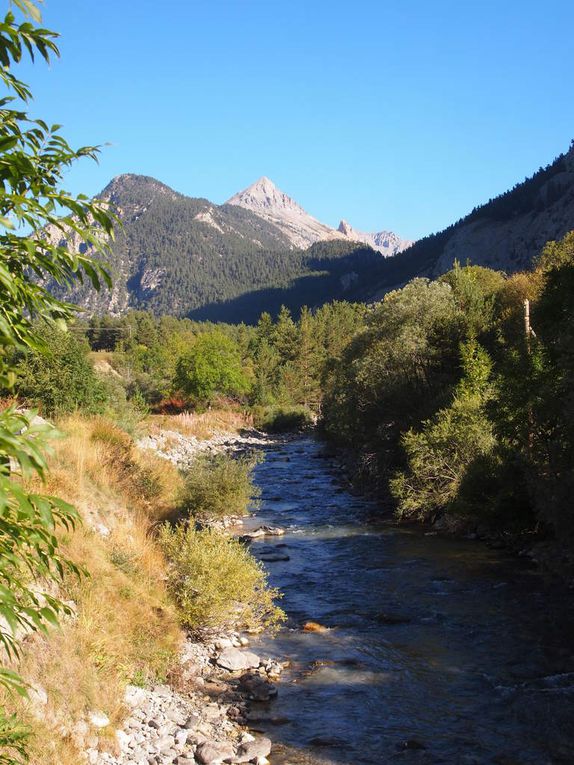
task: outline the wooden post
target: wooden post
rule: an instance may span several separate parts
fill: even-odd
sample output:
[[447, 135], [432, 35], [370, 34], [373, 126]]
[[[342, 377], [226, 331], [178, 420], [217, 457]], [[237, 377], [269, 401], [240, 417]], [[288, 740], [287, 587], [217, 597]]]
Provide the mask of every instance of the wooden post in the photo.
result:
[[[531, 336], [533, 333], [530, 323], [530, 302], [528, 298], [524, 298], [524, 323], [526, 347], [527, 358], [529, 358], [531, 354]], [[533, 450], [534, 440], [533, 434], [534, 428], [533, 415], [531, 402], [529, 402], [527, 408], [527, 421], [528, 425], [527, 440], [527, 454], [529, 459], [531, 459]]]

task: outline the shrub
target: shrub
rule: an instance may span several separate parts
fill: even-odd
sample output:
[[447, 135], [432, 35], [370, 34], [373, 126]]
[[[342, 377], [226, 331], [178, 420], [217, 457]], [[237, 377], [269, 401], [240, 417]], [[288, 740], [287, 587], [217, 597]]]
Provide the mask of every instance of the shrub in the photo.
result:
[[82, 341], [72, 334], [52, 327], [44, 326], [37, 331], [43, 342], [42, 354], [31, 350], [20, 353], [16, 369], [18, 395], [40, 408], [42, 413], [48, 416], [65, 414], [80, 410], [90, 414], [102, 413], [105, 407], [107, 395], [105, 385], [97, 376], [88, 357], [89, 348], [86, 342]]
[[175, 384], [177, 388], [198, 402], [210, 402], [218, 394], [238, 396], [248, 393], [249, 383], [244, 371], [239, 345], [220, 330], [213, 330], [204, 333], [197, 338], [188, 353], [180, 358], [176, 367]]
[[256, 427], [270, 433], [281, 433], [295, 431], [299, 431], [313, 424], [313, 415], [306, 407], [298, 406], [273, 406], [259, 408], [255, 410], [255, 419], [254, 423]]
[[259, 494], [258, 488], [254, 486], [252, 479], [253, 468], [258, 460], [255, 456], [235, 458], [227, 454], [216, 455], [197, 459], [186, 476], [181, 503], [181, 510], [199, 520], [211, 520], [233, 515], [247, 515], [250, 505], [254, 504]]
[[403, 435], [402, 444], [406, 454], [408, 465], [406, 471], [398, 473], [390, 482], [391, 491], [398, 503], [398, 513], [400, 517], [422, 520], [433, 519], [455, 500], [466, 471], [475, 460], [492, 452], [496, 445], [493, 426], [485, 411], [485, 403], [490, 395], [490, 381], [491, 363], [487, 353], [474, 341], [461, 345], [462, 362], [465, 374], [456, 389], [454, 399], [450, 407], [442, 409], [430, 420], [425, 421], [420, 432], [410, 430]]
[[271, 628], [278, 625], [285, 617], [273, 600], [279, 596], [276, 590], [268, 587], [265, 570], [249, 553], [241, 543], [213, 529], [196, 530], [192, 525], [181, 524], [174, 528], [164, 524], [160, 532], [160, 543], [168, 561], [167, 587], [179, 610], [182, 621], [191, 630], [217, 629], [233, 625], [248, 629]]
[[106, 413], [109, 418], [114, 420], [120, 427], [131, 435], [136, 435], [142, 422], [149, 413], [149, 408], [141, 392], [137, 389], [128, 397], [125, 387], [119, 379], [110, 376], [100, 379], [106, 398]]
[[493, 529], [502, 529], [517, 531], [533, 527], [535, 520], [535, 515], [530, 490], [529, 466], [521, 456], [507, 449], [499, 448], [489, 454], [481, 455], [470, 465], [461, 482], [457, 497], [451, 508], [453, 513], [475, 518]]

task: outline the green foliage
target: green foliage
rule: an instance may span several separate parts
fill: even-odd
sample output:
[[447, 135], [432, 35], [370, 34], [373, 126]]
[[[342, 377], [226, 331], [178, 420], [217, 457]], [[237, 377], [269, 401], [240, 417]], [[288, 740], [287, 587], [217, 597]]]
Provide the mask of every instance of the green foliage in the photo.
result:
[[[50, 626], [57, 624], [60, 615], [70, 613], [70, 607], [46, 591], [48, 582], [60, 580], [68, 570], [76, 574], [82, 573], [74, 564], [61, 556], [55, 534], [57, 527], [72, 529], [78, 520], [77, 512], [67, 503], [55, 497], [26, 492], [20, 483], [12, 477], [14, 473], [26, 479], [35, 474], [45, 478], [46, 464], [43, 452], [55, 429], [44, 423], [35, 423], [33, 414], [26, 415], [16, 412], [12, 406], [2, 412], [0, 423], [0, 528], [0, 615], [4, 626], [0, 626], [0, 640], [9, 658], [19, 656], [19, 640], [26, 632], [38, 630], [46, 632]], [[0, 681], [19, 690], [23, 688], [17, 677], [3, 670], [0, 674]], [[36, 581], [44, 581], [43, 587], [38, 588]]]
[[15, 716], [6, 716], [0, 713], [0, 765], [13, 765], [29, 761], [27, 754], [27, 742], [31, 733], [27, 727], [19, 723]]
[[254, 423], [257, 428], [270, 433], [281, 433], [299, 431], [313, 425], [313, 417], [311, 412], [307, 408], [299, 406], [268, 406], [254, 408]]
[[198, 402], [209, 402], [217, 395], [239, 396], [247, 393], [250, 384], [244, 372], [239, 348], [234, 341], [219, 330], [213, 330], [198, 337], [188, 352], [179, 359], [176, 368], [175, 386]]
[[[38, 318], [58, 326], [70, 319], [75, 307], [54, 297], [47, 288], [50, 281], [64, 288], [85, 276], [95, 286], [108, 279], [106, 272], [86, 254], [66, 246], [68, 237], [77, 236], [87, 249], [102, 251], [112, 232], [112, 222], [103, 205], [64, 192], [59, 186], [68, 167], [81, 157], [95, 157], [97, 151], [93, 146], [73, 150], [61, 135], [59, 126], [31, 119], [23, 109], [31, 96], [30, 89], [14, 75], [13, 68], [27, 52], [33, 58], [35, 52], [47, 61], [58, 53], [53, 33], [35, 25], [39, 18], [36, 6], [27, 0], [17, 0], [16, 6], [34, 19], [18, 24], [10, 11], [0, 25], [0, 79], [8, 92], [0, 101], [0, 385], [9, 389], [15, 381], [14, 350], [46, 350], [34, 323]], [[42, 451], [48, 435], [48, 428], [32, 424], [32, 418], [9, 408], [0, 413], [0, 615], [4, 618], [0, 638], [9, 657], [18, 655], [18, 637], [25, 631], [43, 630], [55, 624], [68, 607], [49, 592], [51, 583], [77, 567], [60, 556], [56, 534], [58, 527], [71, 528], [78, 518], [72, 508], [61, 500], [26, 491], [20, 478], [44, 477], [46, 466]], [[2, 669], [0, 683], [24, 691], [18, 676]], [[7, 746], [23, 755], [24, 738], [8, 734]]]
[[248, 514], [250, 507], [254, 507], [258, 496], [258, 489], [253, 483], [252, 474], [257, 460], [255, 456], [238, 458], [224, 453], [213, 456], [204, 456], [195, 461], [186, 476], [181, 506], [185, 513], [201, 521], [208, 521], [232, 515], [241, 516]]
[[279, 596], [277, 591], [268, 587], [264, 569], [249, 553], [242, 544], [213, 529], [197, 530], [190, 525], [182, 524], [174, 528], [167, 525], [163, 526], [160, 533], [160, 543], [169, 562], [167, 586], [178, 607], [183, 623], [192, 630], [219, 629], [235, 625], [250, 629], [271, 628], [282, 622], [283, 614], [273, 601]]
[[570, 232], [559, 242], [550, 242], [543, 252], [539, 264], [542, 275], [542, 288], [533, 312], [533, 320], [537, 338], [531, 341], [531, 356], [535, 350], [539, 363], [533, 383], [536, 387], [530, 399], [531, 436], [529, 450], [536, 467], [538, 479], [535, 490], [535, 501], [540, 516], [564, 539], [574, 545], [574, 517], [572, 513], [572, 498], [574, 491], [574, 232]]
[[336, 439], [363, 445], [369, 450], [376, 444], [381, 455], [386, 449], [394, 453], [401, 432], [431, 415], [448, 396], [450, 386], [455, 382], [458, 371], [458, 347], [461, 337], [461, 313], [456, 304], [450, 284], [416, 279], [400, 291], [389, 293], [368, 317], [366, 329], [349, 344], [325, 385], [325, 394], [322, 412], [324, 425], [328, 434]]
[[81, 410], [89, 414], [103, 413], [107, 398], [105, 386], [96, 375], [88, 356], [89, 346], [71, 332], [44, 325], [35, 332], [42, 342], [42, 352], [29, 350], [19, 355], [15, 369], [17, 376], [16, 390], [22, 399], [34, 406], [38, 406], [44, 416], [56, 416]]
[[490, 528], [500, 531], [518, 532], [524, 529], [531, 529], [536, 522], [536, 518], [531, 499], [531, 480], [528, 463], [516, 452], [504, 446], [499, 445], [488, 453], [479, 455], [469, 466], [461, 480], [459, 488], [450, 508], [451, 512], [472, 520], [477, 520]]
[[494, 316], [494, 308], [496, 295], [504, 287], [504, 278], [502, 274], [487, 268], [468, 265], [462, 268], [456, 260], [453, 269], [439, 279], [451, 285], [456, 303], [461, 312], [461, 320], [465, 325], [465, 335], [477, 337], [492, 327]]
[[496, 442], [492, 424], [485, 413], [485, 405], [491, 393], [489, 381], [491, 370], [491, 362], [485, 351], [473, 341], [462, 346], [464, 377], [455, 390], [453, 403], [448, 407], [439, 411], [432, 420], [424, 422], [421, 432], [410, 430], [403, 435], [402, 442], [407, 458], [407, 470], [396, 475], [390, 482], [391, 490], [397, 501], [399, 517], [423, 520], [434, 518], [454, 501], [465, 473], [475, 460], [489, 454], [494, 449]]

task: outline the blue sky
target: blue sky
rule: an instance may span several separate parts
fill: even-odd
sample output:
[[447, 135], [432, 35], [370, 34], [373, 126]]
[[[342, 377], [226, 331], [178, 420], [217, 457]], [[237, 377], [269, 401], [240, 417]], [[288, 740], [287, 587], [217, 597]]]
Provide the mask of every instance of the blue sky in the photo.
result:
[[30, 110], [35, 116], [65, 124], [64, 135], [75, 144], [106, 143], [99, 167], [87, 161], [70, 171], [66, 184], [71, 191], [95, 194], [115, 175], [130, 171], [154, 176], [183, 193], [220, 202], [265, 174], [318, 218], [334, 226], [343, 217], [362, 230], [390, 229], [413, 239], [448, 225], [482, 202], [513, 185], [567, 149], [574, 134], [574, 47], [572, 36], [574, 5], [571, 0], [466, 0], [357, 0], [350, 2], [303, 0], [44, 0], [43, 25], [60, 32], [62, 58], [49, 68], [40, 63], [20, 67], [20, 75], [31, 84], [36, 98]]

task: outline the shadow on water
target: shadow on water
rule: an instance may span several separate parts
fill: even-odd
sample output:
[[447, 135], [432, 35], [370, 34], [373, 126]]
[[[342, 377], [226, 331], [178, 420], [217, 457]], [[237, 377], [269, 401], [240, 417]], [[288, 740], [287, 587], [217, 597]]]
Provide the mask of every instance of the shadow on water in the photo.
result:
[[[373, 504], [341, 490], [332, 463], [320, 457], [321, 445], [309, 438], [274, 446], [256, 469], [256, 479], [263, 491], [263, 503], [251, 525], [264, 523], [286, 527], [286, 535], [254, 541], [251, 548], [255, 556], [285, 558], [267, 563], [271, 583], [284, 593], [283, 606], [288, 616], [287, 626], [274, 639], [261, 638], [259, 651], [291, 660], [291, 667], [284, 674], [276, 701], [254, 706], [251, 725], [274, 739], [274, 763], [458, 763], [537, 764], [574, 762], [574, 702], [573, 611], [564, 591], [527, 565], [475, 542], [424, 536], [420, 531], [396, 527], [389, 519], [373, 525]], [[310, 619], [329, 628], [324, 633], [303, 632], [302, 625]]]

